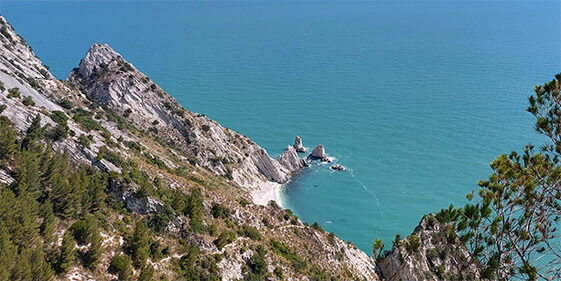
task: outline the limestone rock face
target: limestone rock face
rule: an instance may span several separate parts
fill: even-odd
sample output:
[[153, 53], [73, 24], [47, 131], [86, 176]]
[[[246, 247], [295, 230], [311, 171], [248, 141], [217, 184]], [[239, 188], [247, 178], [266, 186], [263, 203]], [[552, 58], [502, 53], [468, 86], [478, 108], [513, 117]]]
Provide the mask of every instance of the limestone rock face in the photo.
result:
[[305, 147], [303, 147], [302, 143], [302, 139], [298, 136], [296, 136], [294, 145], [293, 146], [297, 153], [306, 153], [307, 151]]
[[291, 171], [285, 168], [269, 156], [265, 150], [244, 136], [225, 127], [203, 115], [194, 113], [184, 109], [180, 104], [106, 44], [95, 43], [90, 48], [85, 57], [75, 69], [70, 73], [68, 80], [75, 84], [81, 91], [90, 95], [99, 102], [121, 115], [125, 120], [138, 129], [151, 132], [161, 139], [172, 144], [186, 154], [197, 159], [199, 164], [220, 175], [232, 174], [232, 180], [242, 186], [250, 189], [268, 181], [283, 183], [287, 182]]
[[160, 201], [154, 198], [148, 197], [141, 197], [135, 196], [139, 189], [136, 185], [127, 186], [122, 184], [115, 184], [116, 188], [115, 192], [117, 196], [118, 200], [125, 203], [128, 210], [135, 212], [139, 214], [150, 214], [155, 213], [164, 207], [164, 204]]
[[305, 160], [298, 157], [297, 150], [292, 146], [288, 145], [285, 151], [278, 158], [278, 162], [285, 168], [289, 171], [292, 172], [298, 171], [308, 166]]
[[312, 159], [318, 159], [323, 162], [330, 162], [330, 161], [325, 153], [325, 150], [322, 144], [320, 144], [316, 146], [310, 155]]
[[[424, 217], [411, 235], [407, 238], [403, 240], [388, 253], [385, 258], [378, 261], [378, 267], [383, 279], [390, 281], [399, 280], [409, 280], [413, 281], [430, 280], [479, 280], [479, 276], [474, 264], [468, 262], [466, 257], [468, 256], [467, 250], [464, 245], [459, 242], [457, 237], [455, 243], [449, 243], [447, 237], [449, 226], [438, 221], [434, 215], [430, 214]], [[415, 240], [421, 244], [417, 249], [412, 249], [411, 244], [415, 244]]]

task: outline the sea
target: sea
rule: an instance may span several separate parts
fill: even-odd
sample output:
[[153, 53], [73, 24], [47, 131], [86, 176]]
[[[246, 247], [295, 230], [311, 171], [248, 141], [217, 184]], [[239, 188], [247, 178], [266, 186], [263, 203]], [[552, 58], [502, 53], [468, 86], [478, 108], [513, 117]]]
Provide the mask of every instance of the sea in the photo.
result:
[[395, 234], [409, 235], [424, 215], [453, 205], [460, 206], [468, 202], [464, 195], [478, 189], [478, 181], [491, 176], [490, 163], [499, 155], [521, 149], [530, 142], [538, 146], [546, 141], [534, 129], [534, 117], [525, 110], [535, 85], [551, 81], [561, 70], [561, 3], [556, 1], [122, 1], [17, 1], [1, 0], [0, 12], [28, 42], [57, 78], [65, 79], [94, 42], [107, 43], [191, 111], [202, 113], [228, 127], [246, 135], [276, 157], [299, 135], [309, 150], [322, 143], [334, 163], [347, 167], [345, 172], [329, 170], [330, 164], [317, 164], [295, 175], [283, 190], [283, 204], [307, 223], [317, 222], [326, 230], [370, 253], [373, 240], [381, 237], [389, 246]]

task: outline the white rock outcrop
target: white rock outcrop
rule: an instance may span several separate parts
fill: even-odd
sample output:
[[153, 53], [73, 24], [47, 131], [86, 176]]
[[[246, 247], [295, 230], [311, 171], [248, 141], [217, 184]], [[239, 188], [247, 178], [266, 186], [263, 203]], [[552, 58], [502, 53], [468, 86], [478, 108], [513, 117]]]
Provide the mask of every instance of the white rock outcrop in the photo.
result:
[[293, 146], [297, 153], [306, 153], [307, 151], [307, 149], [303, 146], [302, 141], [302, 139], [298, 136], [295, 137], [295, 142]]
[[298, 171], [308, 166], [308, 165], [304, 159], [299, 158], [296, 149], [292, 146], [288, 145], [284, 152], [278, 157], [277, 161], [285, 168], [289, 171], [292, 172]]
[[203, 115], [194, 113], [184, 109], [175, 99], [166, 93], [110, 47], [106, 44], [95, 43], [89, 50], [79, 66], [72, 71], [67, 79], [73, 83], [83, 92], [90, 95], [102, 104], [117, 112], [135, 127], [141, 130], [152, 132], [159, 138], [173, 145], [196, 159], [199, 164], [220, 175], [230, 174], [233, 181], [250, 190], [269, 181], [280, 183], [288, 182], [291, 172], [295, 172], [293, 164], [288, 168], [271, 158], [265, 150], [244, 136], [225, 127]]
[[327, 156], [325, 152], [324, 146], [321, 144], [320, 144], [316, 146], [310, 155], [311, 158], [315, 160], [315, 159], [319, 160], [323, 162], [331, 162]]

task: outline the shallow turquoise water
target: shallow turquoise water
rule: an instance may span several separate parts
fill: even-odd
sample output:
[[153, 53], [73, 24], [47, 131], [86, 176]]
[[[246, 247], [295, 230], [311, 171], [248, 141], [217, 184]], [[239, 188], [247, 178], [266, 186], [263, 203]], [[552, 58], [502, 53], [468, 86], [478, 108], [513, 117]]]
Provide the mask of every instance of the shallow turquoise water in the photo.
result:
[[465, 203], [465, 194], [477, 188], [476, 182], [490, 175], [489, 163], [500, 154], [520, 149], [529, 142], [542, 143], [543, 139], [534, 132], [532, 116], [524, 110], [534, 85], [551, 80], [555, 73], [561, 72], [560, 5], [559, 1], [431, 2], [181, 2], [27, 2], [3, 1], [0, 10], [58, 78], [64, 79], [94, 42], [106, 42], [192, 111], [204, 113], [222, 124], [245, 134], [276, 156], [299, 134], [309, 149], [321, 142], [335, 162], [348, 168], [348, 172], [333, 172], [326, 166], [315, 166], [295, 176], [286, 189], [286, 204], [308, 223], [319, 222], [323, 227], [369, 252], [374, 236], [390, 240], [396, 233], [409, 234], [424, 214], [453, 204]]

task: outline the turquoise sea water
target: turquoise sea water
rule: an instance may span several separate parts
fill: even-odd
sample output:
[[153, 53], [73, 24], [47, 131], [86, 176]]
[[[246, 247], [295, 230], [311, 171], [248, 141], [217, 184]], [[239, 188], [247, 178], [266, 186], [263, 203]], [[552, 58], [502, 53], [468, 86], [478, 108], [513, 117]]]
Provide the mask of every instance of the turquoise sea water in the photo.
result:
[[36, 2], [2, 1], [0, 11], [35, 50], [37, 54], [58, 78], [64, 79], [94, 42], [106, 42], [171, 94], [186, 108], [206, 115], [248, 136], [276, 156], [299, 134], [308, 148], [322, 143], [335, 162], [348, 168], [348, 172], [332, 172], [325, 166], [315, 166], [297, 175], [286, 188], [285, 201], [305, 222], [320, 222], [323, 228], [353, 242], [368, 253], [374, 236], [389, 241], [398, 232], [405, 235], [411, 232], [424, 214], [436, 211], [451, 204], [465, 204], [465, 194], [477, 188], [476, 182], [490, 175], [489, 163], [500, 154], [520, 149], [529, 142], [541, 144], [544, 140], [533, 131], [533, 118], [525, 110], [534, 85], [551, 80], [561, 69], [561, 4], [557, 1], [542, 2], [530, 1], [465, 2], [461, 1], [285, 2], [196, 2], [124, 1], [120, 2], [56, 1]]

